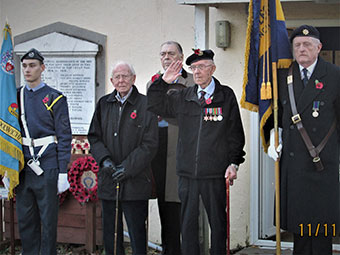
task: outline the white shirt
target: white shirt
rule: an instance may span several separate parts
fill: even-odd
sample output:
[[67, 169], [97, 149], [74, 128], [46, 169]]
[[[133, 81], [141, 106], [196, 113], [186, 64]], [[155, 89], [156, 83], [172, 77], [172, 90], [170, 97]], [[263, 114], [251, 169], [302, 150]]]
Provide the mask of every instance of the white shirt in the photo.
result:
[[[307, 71], [307, 78], [310, 79], [310, 77], [311, 77], [317, 63], [317, 59], [318, 60], [317, 58], [314, 63], [307, 68], [306, 67]], [[304, 67], [299, 64], [299, 66], [301, 78], [303, 81], [304, 75], [303, 71]]]
[[201, 96], [200, 92], [203, 91], [207, 92], [206, 93], [205, 95], [205, 99], [206, 99], [210, 98], [213, 93], [215, 89], [215, 82], [213, 78], [212, 79], [210, 83], [207, 87], [203, 89], [199, 86], [198, 85], [197, 95], [199, 99]]

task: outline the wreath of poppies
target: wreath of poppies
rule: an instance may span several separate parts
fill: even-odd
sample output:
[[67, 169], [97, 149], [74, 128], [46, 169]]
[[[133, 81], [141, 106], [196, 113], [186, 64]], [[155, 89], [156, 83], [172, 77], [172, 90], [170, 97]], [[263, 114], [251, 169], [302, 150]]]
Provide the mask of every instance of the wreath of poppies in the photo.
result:
[[[98, 165], [93, 157], [89, 156], [85, 156], [77, 159], [73, 162], [70, 170], [68, 173], [68, 178], [70, 185], [69, 191], [73, 194], [74, 198], [78, 200], [81, 203], [92, 201], [98, 201], [97, 194], [97, 174], [99, 169]], [[82, 176], [88, 172], [88, 171], [92, 171], [95, 176], [95, 181], [94, 185], [90, 184], [91, 188], [84, 186], [84, 182], [82, 180]], [[89, 180], [92, 181], [94, 180]]]

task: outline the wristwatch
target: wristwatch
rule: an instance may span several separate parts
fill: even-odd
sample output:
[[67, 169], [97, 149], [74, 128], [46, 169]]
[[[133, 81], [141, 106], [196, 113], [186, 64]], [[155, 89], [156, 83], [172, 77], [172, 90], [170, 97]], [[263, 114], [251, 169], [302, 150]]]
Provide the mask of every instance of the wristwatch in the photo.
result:
[[235, 164], [233, 163], [232, 162], [231, 166], [235, 167], [236, 171], [238, 171], [239, 167], [240, 166]]

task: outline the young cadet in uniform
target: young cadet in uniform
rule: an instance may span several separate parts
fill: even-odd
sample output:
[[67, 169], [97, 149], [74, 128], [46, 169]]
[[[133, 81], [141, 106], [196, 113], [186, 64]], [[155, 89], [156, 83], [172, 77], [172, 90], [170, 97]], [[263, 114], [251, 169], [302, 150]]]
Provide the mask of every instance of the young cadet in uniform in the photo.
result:
[[[294, 254], [317, 255], [332, 255], [332, 236], [339, 232], [339, 154], [340, 132], [340, 68], [317, 57], [322, 47], [317, 29], [311, 26], [304, 25], [294, 30], [290, 38], [295, 59], [290, 70], [283, 70], [278, 73], [279, 89], [279, 120], [283, 129], [282, 138], [282, 144], [277, 148], [283, 152], [280, 160], [281, 216], [281, 228], [294, 233]], [[276, 160], [279, 156], [274, 147], [273, 131], [268, 155]]]
[[[187, 58], [186, 63], [193, 72], [195, 86], [176, 91], [171, 91], [171, 85], [162, 79], [157, 83], [152, 84], [148, 92], [148, 102], [150, 110], [164, 117], [174, 117], [178, 120], [179, 131], [177, 151], [177, 173], [179, 177], [179, 197], [181, 201], [182, 235], [182, 254], [200, 254], [198, 229], [199, 203], [199, 195], [201, 197], [208, 216], [211, 229], [211, 254], [226, 254], [226, 189], [225, 178], [229, 178], [231, 183], [236, 179], [238, 166], [243, 163], [245, 154], [243, 150], [245, 139], [237, 101], [233, 91], [230, 87], [221, 85], [219, 81], [212, 76], [216, 68], [213, 59], [214, 53], [210, 50], [202, 51], [198, 49], [193, 54]], [[168, 68], [166, 73], [174, 79], [178, 78], [182, 66], [182, 61], [175, 61]]]
[[[159, 145], [157, 153], [151, 164], [156, 187], [157, 200], [160, 218], [161, 226], [162, 254], [167, 255], [181, 255], [180, 238], [180, 213], [181, 207], [178, 195], [178, 178], [176, 174], [176, 152], [178, 133], [178, 127], [175, 119], [167, 119], [167, 121], [160, 116], [158, 118]], [[181, 46], [178, 42], [172, 41], [166, 41], [161, 45], [160, 56], [161, 63], [165, 73], [161, 75], [157, 74], [152, 77], [151, 81], [148, 82], [147, 89], [154, 83], [162, 82], [158, 79], [163, 79], [168, 83], [179, 85], [185, 85], [182, 87], [188, 87], [194, 85], [192, 74], [188, 73], [182, 68], [180, 71], [180, 76], [173, 80], [173, 77], [168, 78], [167, 70], [171, 63], [177, 61], [183, 61], [183, 51]]]
[[52, 255], [56, 254], [56, 245], [58, 210], [59, 205], [58, 194], [63, 192], [69, 188], [67, 176], [67, 166], [70, 159], [72, 138], [66, 97], [60, 92], [50, 87], [41, 81], [41, 74], [45, 70], [44, 59], [40, 52], [35, 49], [31, 49], [21, 58], [23, 75], [27, 84], [18, 90], [20, 107], [20, 121], [25, 162], [25, 166], [20, 175], [20, 182], [16, 189], [16, 207], [18, 219], [19, 232], [22, 244], [22, 255], [29, 255], [45, 254]]
[[[134, 69], [130, 64], [120, 61], [115, 64], [112, 70], [111, 82], [115, 89], [112, 93], [104, 96], [98, 102], [93, 116], [88, 135], [92, 154], [100, 166], [98, 177], [98, 196], [102, 201], [103, 223], [103, 238], [106, 255], [125, 255], [123, 244], [123, 229], [122, 212], [124, 214], [128, 228], [133, 254], [138, 255], [146, 254], [146, 220], [148, 213], [148, 200], [151, 196], [152, 188], [150, 163], [156, 152], [158, 144], [157, 120], [156, 115], [147, 111], [147, 98], [139, 92], [134, 84], [136, 77]], [[117, 236], [117, 244], [115, 248], [115, 217], [118, 217]], [[115, 188], [118, 182], [119, 189]], [[119, 205], [116, 210], [116, 201]], [[115, 214], [118, 209], [118, 216]], [[116, 248], [117, 253], [113, 253]]]

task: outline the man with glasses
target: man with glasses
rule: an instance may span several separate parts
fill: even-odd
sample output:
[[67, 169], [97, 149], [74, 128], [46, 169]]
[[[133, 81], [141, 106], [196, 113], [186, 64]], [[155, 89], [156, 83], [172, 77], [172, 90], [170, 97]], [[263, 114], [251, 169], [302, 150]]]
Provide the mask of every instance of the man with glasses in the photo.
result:
[[[91, 145], [91, 152], [100, 167], [98, 174], [98, 196], [102, 200], [103, 232], [104, 247], [107, 255], [125, 255], [123, 244], [123, 228], [122, 213], [124, 213], [130, 237], [133, 254], [146, 254], [146, 228], [145, 224], [148, 213], [148, 200], [151, 196], [152, 187], [150, 163], [156, 152], [158, 143], [157, 124], [156, 116], [147, 110], [147, 100], [145, 96], [139, 93], [134, 84], [136, 77], [134, 69], [130, 64], [123, 62], [118, 62], [113, 66], [111, 81], [115, 89], [112, 93], [101, 98], [98, 103], [89, 129], [88, 138]], [[116, 210], [118, 210], [118, 221], [117, 228], [115, 226]], [[115, 228], [117, 232], [117, 243], [115, 243]], [[118, 202], [118, 209], [115, 208]]]
[[[198, 230], [199, 202], [199, 197], [201, 197], [208, 216], [211, 230], [211, 254], [226, 254], [226, 183], [225, 178], [229, 179], [231, 185], [236, 178], [238, 166], [243, 163], [245, 154], [243, 150], [245, 139], [238, 104], [234, 93], [230, 87], [221, 85], [219, 81], [212, 76], [216, 68], [213, 60], [214, 54], [210, 49], [202, 51], [198, 49], [192, 55], [187, 58], [186, 63], [193, 72], [195, 86], [175, 91], [171, 90], [172, 85], [162, 79], [157, 83], [152, 84], [148, 93], [149, 109], [158, 114], [165, 117], [174, 117], [178, 120], [179, 131], [177, 151], [177, 173], [179, 177], [179, 195], [182, 205], [181, 209], [182, 225], [182, 254], [200, 254]], [[177, 61], [170, 64], [167, 70], [167, 75], [173, 79], [177, 78], [182, 67], [181, 61]]]
[[[171, 118], [165, 120], [162, 116], [158, 116], [158, 122], [159, 144], [157, 153], [151, 164], [156, 188], [156, 194], [161, 225], [162, 254], [167, 255], [181, 255], [180, 240], [180, 211], [181, 205], [178, 196], [178, 178], [176, 175], [176, 152], [178, 132], [178, 127], [175, 119]], [[182, 68], [179, 72], [180, 76], [176, 78], [169, 76], [167, 70], [171, 63], [178, 61], [183, 62], [183, 51], [181, 46], [178, 42], [172, 41], [166, 41], [161, 45], [160, 54], [161, 65], [166, 73], [154, 75], [148, 83], [146, 88], [149, 88], [153, 82], [160, 82], [163, 78], [168, 84], [173, 84], [172, 88], [180, 86], [186, 87], [194, 85], [192, 74], [188, 73]]]

